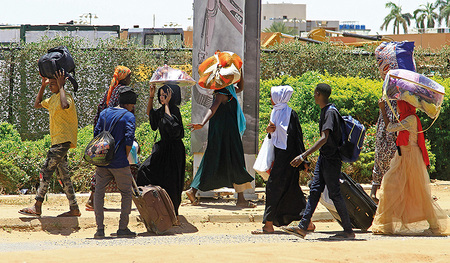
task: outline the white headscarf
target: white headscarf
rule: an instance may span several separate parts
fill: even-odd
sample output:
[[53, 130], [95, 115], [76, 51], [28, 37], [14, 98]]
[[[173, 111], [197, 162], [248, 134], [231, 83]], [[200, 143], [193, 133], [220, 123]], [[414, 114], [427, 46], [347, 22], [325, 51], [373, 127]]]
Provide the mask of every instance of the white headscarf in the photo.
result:
[[291, 86], [276, 86], [271, 88], [271, 96], [272, 100], [275, 104], [271, 113], [270, 121], [276, 125], [276, 129], [271, 136], [273, 144], [277, 148], [285, 150], [287, 147], [287, 130], [289, 125], [291, 114], [292, 109], [287, 105], [291, 97], [294, 90]]

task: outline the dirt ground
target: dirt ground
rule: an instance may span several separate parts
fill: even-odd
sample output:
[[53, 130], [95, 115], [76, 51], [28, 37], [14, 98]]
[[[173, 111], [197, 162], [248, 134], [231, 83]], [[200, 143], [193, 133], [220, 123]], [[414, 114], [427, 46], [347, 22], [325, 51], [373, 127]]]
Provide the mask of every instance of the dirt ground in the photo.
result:
[[[316, 242], [297, 242], [296, 237], [292, 237], [292, 242], [270, 243], [211, 244], [206, 244], [136, 245], [113, 247], [103, 247], [69, 248], [53, 250], [35, 251], [6, 252], [0, 253], [0, 262], [104, 262], [106, 256], [108, 262], [179, 262], [185, 260], [192, 262], [227, 262], [236, 261], [259, 262], [397, 262], [450, 262], [450, 239], [408, 239], [356, 241]], [[213, 224], [203, 223], [198, 229], [197, 235], [225, 234], [230, 235], [247, 233], [261, 225], [257, 223], [239, 224]], [[42, 232], [16, 232], [12, 235], [0, 231], [0, 235], [3, 242], [56, 240], [63, 238]], [[334, 222], [317, 222], [317, 231], [339, 230], [338, 224]], [[92, 231], [86, 230], [82, 230], [70, 236], [73, 238], [92, 238]]]
[[[0, 253], [0, 262], [165, 262], [177, 262], [185, 260], [192, 262], [228, 262], [235, 261], [260, 262], [394, 262], [450, 262], [450, 237], [439, 238], [433, 237], [399, 237], [393, 238], [375, 237], [368, 232], [367, 239], [361, 238], [354, 241], [337, 241], [310, 239], [302, 240], [290, 235], [288, 240], [271, 242], [244, 242], [230, 243], [224, 242], [216, 244], [212, 242], [185, 244], [152, 244], [144, 245], [127, 242], [120, 246], [108, 246], [68, 247], [60, 249], [46, 250], [32, 250], [5, 252]], [[49, 233], [44, 231], [19, 231], [0, 228], [0, 251], [2, 244], [24, 244], [49, 241], [90, 239], [94, 232], [92, 228], [82, 229], [67, 236]], [[225, 239], [240, 235], [246, 235], [251, 236], [250, 231], [261, 227], [261, 223], [256, 222], [244, 223], [222, 223], [196, 222], [191, 226], [196, 230], [176, 235], [186, 237], [202, 237], [222, 235]], [[450, 211], [450, 183], [432, 184], [432, 195], [437, 197], [439, 205], [445, 210]], [[317, 227], [316, 232], [326, 233], [341, 230], [340, 226], [335, 222], [315, 222]], [[132, 230], [142, 232], [133, 225]], [[137, 237], [140, 239], [152, 237]]]

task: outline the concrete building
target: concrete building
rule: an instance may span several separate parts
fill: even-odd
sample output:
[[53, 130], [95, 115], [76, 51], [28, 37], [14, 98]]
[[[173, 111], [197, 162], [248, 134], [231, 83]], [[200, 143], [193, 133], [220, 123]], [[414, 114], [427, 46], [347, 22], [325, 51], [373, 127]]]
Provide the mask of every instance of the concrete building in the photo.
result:
[[119, 25], [104, 26], [90, 25], [76, 25], [70, 24], [48, 25], [36, 25], [24, 24], [26, 25], [10, 26], [0, 26], [0, 45], [3, 44], [17, 43], [21, 42], [30, 43], [40, 41], [45, 36], [52, 38], [56, 36], [73, 36], [82, 37], [92, 42], [94, 42], [100, 39], [107, 39], [112, 37], [117, 38], [119, 37], [120, 29]]
[[285, 23], [288, 27], [296, 29], [297, 33], [306, 31], [306, 4], [300, 4], [284, 3], [272, 4], [268, 3], [266, 4], [262, 4], [261, 17], [261, 30], [268, 28], [275, 22], [281, 21]]

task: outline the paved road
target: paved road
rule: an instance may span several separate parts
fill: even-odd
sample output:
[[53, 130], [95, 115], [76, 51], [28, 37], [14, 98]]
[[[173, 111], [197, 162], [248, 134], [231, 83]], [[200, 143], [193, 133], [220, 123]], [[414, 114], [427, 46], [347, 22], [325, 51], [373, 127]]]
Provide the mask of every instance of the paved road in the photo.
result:
[[[197, 245], [220, 244], [229, 244], [264, 243], [268, 244], [275, 243], [325, 242], [324, 241], [336, 242], [340, 240], [329, 238], [336, 233], [332, 231], [311, 233], [304, 240], [277, 230], [277, 234], [265, 235], [237, 234], [216, 234], [202, 235], [194, 234], [163, 236], [156, 236], [152, 234], [144, 233], [135, 238], [118, 238], [111, 236], [101, 240], [97, 240], [92, 238], [85, 238], [61, 237], [56, 240], [40, 241], [42, 240], [13, 242], [2, 242], [0, 239], [0, 252], [8, 252], [31, 251], [40, 250], [38, 251], [69, 248], [101, 247], [147, 245]], [[364, 241], [385, 240], [396, 240], [400, 241], [411, 240], [437, 240], [450, 241], [450, 237], [416, 236], [386, 236], [374, 235], [370, 233], [357, 233], [356, 239], [352, 242]]]

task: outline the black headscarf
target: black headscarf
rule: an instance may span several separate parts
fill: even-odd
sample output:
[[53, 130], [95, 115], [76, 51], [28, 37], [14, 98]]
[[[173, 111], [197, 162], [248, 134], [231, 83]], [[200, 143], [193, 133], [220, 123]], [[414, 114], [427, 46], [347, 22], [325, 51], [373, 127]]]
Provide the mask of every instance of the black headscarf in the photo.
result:
[[170, 89], [172, 90], [172, 94], [171, 99], [169, 102], [169, 107], [180, 105], [181, 101], [181, 91], [179, 86], [178, 85], [166, 84], [165, 85], [159, 88], [157, 94], [159, 103], [162, 104], [160, 99], [161, 91], [162, 89], [166, 94], [168, 93], [168, 89]]

